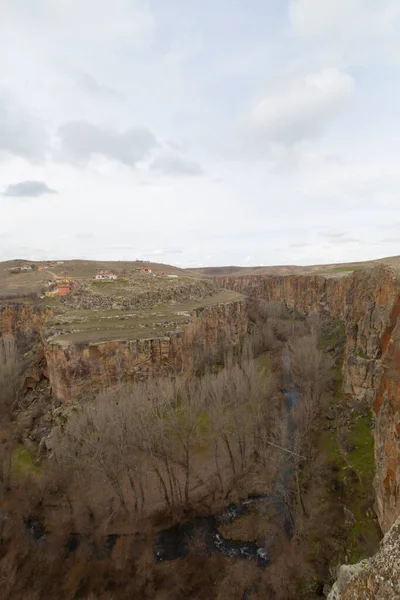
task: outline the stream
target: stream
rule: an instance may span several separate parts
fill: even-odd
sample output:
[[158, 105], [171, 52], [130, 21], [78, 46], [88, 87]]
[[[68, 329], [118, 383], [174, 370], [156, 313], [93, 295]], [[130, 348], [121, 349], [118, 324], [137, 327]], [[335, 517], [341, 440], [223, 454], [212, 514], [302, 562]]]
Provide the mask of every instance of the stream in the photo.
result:
[[270, 561], [269, 555], [264, 546], [254, 542], [245, 542], [224, 538], [217, 528], [222, 524], [230, 523], [249, 513], [250, 507], [262, 503], [271, 501], [267, 495], [258, 497], [251, 497], [239, 503], [230, 505], [227, 509], [220, 514], [196, 518], [187, 523], [179, 524], [159, 532], [156, 537], [154, 556], [156, 562], [175, 560], [182, 558], [190, 554], [203, 555], [211, 555], [215, 553], [220, 553], [231, 558], [248, 559], [254, 559], [261, 568], [268, 565]]

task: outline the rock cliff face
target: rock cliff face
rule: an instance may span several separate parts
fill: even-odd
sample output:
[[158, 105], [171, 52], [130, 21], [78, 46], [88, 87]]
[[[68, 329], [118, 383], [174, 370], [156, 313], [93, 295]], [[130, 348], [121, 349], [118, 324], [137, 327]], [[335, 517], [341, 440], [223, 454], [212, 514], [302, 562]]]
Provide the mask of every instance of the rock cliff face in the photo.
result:
[[86, 391], [109, 386], [121, 381], [135, 381], [153, 375], [165, 376], [171, 373], [176, 374], [192, 372], [196, 364], [197, 357], [214, 350], [222, 343], [232, 346], [237, 344], [241, 335], [247, 331], [247, 319], [244, 301], [234, 301], [229, 303], [213, 305], [194, 310], [189, 321], [181, 326], [180, 331], [168, 334], [164, 337], [124, 341], [120, 340], [90, 344], [79, 344], [45, 343], [45, 352], [50, 380], [53, 394], [59, 399], [68, 400]]
[[200, 357], [216, 350], [221, 344], [232, 347], [238, 343], [241, 335], [247, 331], [247, 318], [244, 300], [211, 305], [193, 310], [192, 314], [179, 330], [161, 337], [126, 341], [118, 340], [100, 343], [83, 343], [71, 344], [48, 342], [45, 335], [46, 323], [53, 315], [53, 310], [44, 307], [20, 304], [3, 305], [0, 310], [0, 335], [4, 338], [11, 337], [24, 341], [24, 348], [36, 347], [44, 355], [43, 370], [50, 383], [53, 396], [60, 400], [68, 401], [84, 392], [111, 386], [120, 381], [133, 381], [153, 375], [177, 374], [192, 371]]
[[25, 395], [27, 391], [35, 387], [43, 380], [48, 378], [43, 346], [43, 330], [48, 319], [52, 317], [54, 311], [48, 308], [36, 306], [31, 304], [11, 303], [7, 305], [0, 305], [0, 357], [6, 358], [10, 351], [17, 351], [19, 358], [19, 366], [22, 371], [23, 378], [20, 396]]
[[376, 416], [374, 433], [376, 470], [376, 499], [377, 513], [383, 531], [387, 531], [400, 514], [400, 284], [394, 273], [387, 267], [382, 266], [372, 269], [356, 271], [348, 277], [298, 276], [262, 276], [226, 277], [218, 278], [222, 286], [243, 293], [268, 300], [283, 301], [289, 306], [306, 313], [316, 310], [329, 314], [345, 323], [347, 337], [343, 370], [344, 392], [368, 403], [373, 409]]
[[53, 310], [49, 308], [36, 306], [31, 304], [15, 303], [0, 305], [0, 337], [13, 336], [28, 336], [42, 332], [46, 322], [53, 314]]

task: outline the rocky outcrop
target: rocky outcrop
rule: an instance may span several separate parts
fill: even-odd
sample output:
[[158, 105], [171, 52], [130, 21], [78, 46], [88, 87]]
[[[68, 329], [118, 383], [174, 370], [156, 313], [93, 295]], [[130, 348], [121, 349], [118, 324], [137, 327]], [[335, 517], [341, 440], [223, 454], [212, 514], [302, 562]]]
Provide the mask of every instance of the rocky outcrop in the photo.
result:
[[21, 388], [20, 392], [23, 396], [27, 390], [35, 388], [39, 382], [48, 377], [42, 342], [42, 335], [46, 323], [53, 314], [53, 310], [46, 307], [41, 307], [28, 303], [11, 303], [7, 305], [0, 305], [0, 358], [15, 353], [12, 359], [15, 363], [14, 368], [18, 368], [21, 372]]
[[135, 277], [128, 280], [121, 279], [116, 282], [93, 282], [80, 285], [70, 293], [61, 298], [61, 302], [68, 308], [90, 310], [109, 310], [113, 309], [124, 310], [138, 309], [152, 307], [165, 303], [174, 303], [189, 300], [201, 300], [216, 293], [217, 285], [211, 280], [202, 280], [178, 278], [167, 281], [162, 277], [154, 277], [148, 274], [135, 274]]
[[339, 569], [337, 579], [332, 588], [328, 596], [327, 595], [327, 600], [340, 600], [342, 593], [345, 589], [351, 579], [355, 576], [368, 564], [368, 560], [364, 560], [359, 563], [352, 565], [342, 565]]
[[400, 518], [384, 537], [381, 543], [379, 551], [368, 561], [363, 561], [356, 565], [344, 565], [340, 568], [337, 580], [328, 596], [328, 600], [396, 600], [400, 599]]
[[307, 275], [222, 277], [217, 279], [222, 286], [256, 297], [272, 301], [283, 301], [289, 306], [306, 313], [317, 310], [343, 321], [346, 327], [346, 345], [343, 370], [343, 388], [345, 392], [370, 405], [376, 415], [374, 432], [376, 469], [376, 506], [380, 524], [384, 532], [388, 530], [400, 513], [400, 297], [400, 285], [395, 273], [386, 266], [380, 266], [372, 269], [361, 269], [346, 277], [328, 277]]
[[15, 302], [7, 304], [0, 304], [0, 337], [11, 336], [28, 336], [42, 332], [45, 324], [49, 318], [53, 317], [53, 311], [51, 308], [38, 306], [31, 303], [20, 303]]

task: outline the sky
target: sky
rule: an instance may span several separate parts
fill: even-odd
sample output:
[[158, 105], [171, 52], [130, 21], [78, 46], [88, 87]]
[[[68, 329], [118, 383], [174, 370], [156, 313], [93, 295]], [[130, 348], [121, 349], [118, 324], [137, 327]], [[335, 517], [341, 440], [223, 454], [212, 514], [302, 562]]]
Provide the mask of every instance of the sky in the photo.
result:
[[0, 11], [0, 260], [19, 258], [36, 260], [51, 259], [149, 260], [182, 266], [314, 264], [364, 260], [400, 254], [400, 4], [399, 0], [139, 0], [3, 0]]

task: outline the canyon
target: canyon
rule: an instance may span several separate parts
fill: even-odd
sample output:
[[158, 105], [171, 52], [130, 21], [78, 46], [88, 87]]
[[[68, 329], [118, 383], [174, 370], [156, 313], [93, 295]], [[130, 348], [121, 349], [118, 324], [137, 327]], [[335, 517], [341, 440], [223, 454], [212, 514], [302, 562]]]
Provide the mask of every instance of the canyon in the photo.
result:
[[[53, 307], [14, 300], [0, 305], [0, 329], [3, 342], [11, 338], [30, 344], [33, 352], [25, 377], [24, 389], [32, 389], [40, 381], [48, 381], [53, 399], [63, 406], [89, 392], [115, 385], [124, 380], [132, 382], [152, 376], [195, 372], [199, 357], [222, 348], [230, 348], [239, 345], [241, 337], [247, 330], [246, 297], [283, 302], [300, 313], [325, 315], [342, 322], [345, 326], [346, 342], [343, 365], [343, 393], [372, 409], [374, 420], [376, 511], [382, 531], [388, 535], [392, 545], [396, 522], [400, 514], [400, 284], [397, 273], [390, 267], [384, 264], [355, 270], [352, 274], [224, 275], [212, 278], [219, 288], [232, 291], [237, 295], [216, 304], [210, 301], [187, 312], [184, 318], [154, 335], [98, 341], [74, 341], [52, 336], [49, 327], [56, 315]], [[352, 580], [359, 594], [363, 584], [354, 582], [362, 575], [356, 575]], [[349, 590], [343, 598], [357, 598]]]

